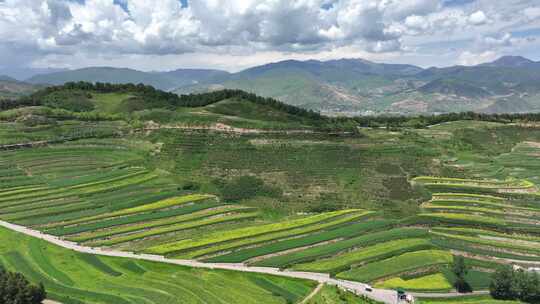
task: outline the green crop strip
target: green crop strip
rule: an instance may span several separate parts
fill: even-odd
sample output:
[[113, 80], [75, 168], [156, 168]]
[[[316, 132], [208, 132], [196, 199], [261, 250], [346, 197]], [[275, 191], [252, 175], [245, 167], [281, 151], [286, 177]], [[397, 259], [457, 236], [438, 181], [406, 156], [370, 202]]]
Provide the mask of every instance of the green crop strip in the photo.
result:
[[540, 242], [536, 242], [528, 241], [525, 243], [513, 242], [513, 240], [508, 238], [502, 238], [495, 240], [488, 239], [479, 237], [473, 237], [461, 235], [444, 233], [432, 231], [431, 233], [437, 236], [469, 242], [469, 243], [485, 245], [489, 246], [502, 248], [506, 248], [523, 252], [537, 253], [536, 254], [540, 253]]
[[190, 229], [221, 223], [255, 218], [260, 215], [257, 211], [252, 213], [242, 213], [225, 216], [206, 219], [192, 222], [182, 223], [165, 227], [157, 228], [146, 231], [125, 235], [127, 236], [120, 236], [107, 240], [90, 242], [89, 245], [96, 246], [109, 246], [132, 241], [158, 235]]
[[467, 224], [484, 224], [500, 226], [505, 226], [506, 222], [502, 219], [490, 217], [469, 214], [453, 213], [422, 213], [418, 215], [421, 219], [423, 217], [446, 223]]
[[323, 259], [308, 263], [297, 264], [292, 267], [292, 269], [302, 271], [335, 273], [349, 269], [353, 265], [361, 262], [370, 261], [376, 259], [387, 258], [411, 251], [416, 251], [424, 249], [431, 249], [433, 246], [428, 239], [402, 239], [378, 244], [370, 247], [360, 248], [329, 258]]
[[279, 267], [286, 267], [294, 264], [313, 261], [322, 258], [331, 256], [352, 248], [364, 247], [387, 241], [404, 238], [419, 238], [428, 237], [429, 233], [426, 229], [408, 228], [398, 228], [379, 232], [371, 233], [334, 243], [311, 248], [301, 251], [273, 257], [263, 260], [255, 262], [254, 265], [258, 266]]
[[355, 213], [359, 210], [344, 210], [340, 211], [331, 212], [293, 220], [253, 227], [248, 227], [229, 231], [213, 233], [200, 239], [189, 239], [169, 244], [165, 244], [155, 247], [149, 249], [149, 252], [160, 254], [172, 252], [179, 252], [185, 250], [192, 249], [218, 243], [239, 239], [247, 238], [263, 234], [296, 228], [331, 219], [333, 217], [344, 215], [350, 213]]
[[258, 244], [258, 243], [281, 239], [282, 238], [288, 238], [319, 231], [325, 229], [345, 224], [360, 219], [371, 212], [360, 212], [358, 213], [346, 214], [345, 216], [341, 216], [335, 219], [321, 223], [317, 223], [300, 227], [261, 235], [249, 238], [244, 238], [227, 242], [216, 244], [184, 253], [176, 254], [173, 252], [167, 254], [185, 258], [198, 258], [210, 254], [218, 253], [225, 250], [229, 250]]
[[69, 235], [92, 231], [102, 229], [110, 228], [116, 226], [132, 224], [145, 221], [157, 220], [159, 219], [188, 214], [215, 207], [222, 206], [221, 203], [214, 201], [207, 201], [194, 204], [189, 204], [178, 208], [156, 211], [148, 213], [136, 214], [109, 219], [105, 219], [98, 221], [77, 225], [77, 224], [70, 226], [60, 226], [53, 228], [46, 228], [45, 230], [48, 234], [59, 235], [57, 236]]
[[239, 250], [231, 253], [207, 259], [205, 261], [211, 262], [234, 263], [242, 262], [255, 257], [266, 255], [278, 252], [319, 243], [340, 238], [348, 238], [357, 236], [368, 231], [380, 229], [385, 227], [389, 227], [394, 223], [391, 221], [382, 221], [353, 223], [342, 227], [303, 237], [280, 241], [257, 247]]
[[[343, 210], [341, 211], [329, 212], [299, 219], [270, 224], [259, 226], [249, 227], [217, 233], [213, 233], [200, 239], [196, 240], [189, 239], [169, 244], [165, 244], [155, 247], [149, 248], [149, 252], [158, 254], [177, 253], [183, 251], [198, 249], [206, 246], [213, 245], [212, 251], [214, 251], [216, 245], [223, 242], [228, 242], [240, 239], [247, 239], [249, 243], [249, 238], [255, 237], [260, 235], [269, 234], [275, 232], [286, 231], [304, 226], [308, 226], [312, 224], [329, 220], [333, 218], [351, 213], [356, 213], [360, 210]], [[203, 252], [199, 252], [195, 255], [204, 254]], [[224, 246], [229, 246], [229, 243]]]
[[442, 265], [451, 263], [453, 260], [453, 256], [448, 252], [437, 250], [424, 250], [420, 251], [407, 253], [384, 260], [368, 264], [361, 267], [354, 268], [348, 271], [339, 273], [336, 277], [342, 279], [348, 279], [363, 282], [370, 282], [376, 279], [413, 270], [424, 267], [436, 265]]
[[195, 195], [190, 195], [178, 197], [169, 198], [137, 207], [119, 210], [114, 212], [87, 217], [80, 218], [75, 220], [67, 221], [60, 224], [64, 226], [73, 225], [110, 218], [130, 215], [145, 212], [151, 212], [157, 210], [169, 208], [183, 205], [189, 203], [199, 201], [214, 197], [210, 195], [203, 195], [197, 194]]
[[147, 222], [125, 226], [116, 227], [111, 229], [94, 231], [86, 233], [84, 233], [68, 238], [69, 240], [77, 242], [85, 242], [94, 240], [137, 231], [142, 230], [147, 230], [157, 228], [164, 226], [170, 226], [182, 223], [200, 220], [209, 217], [234, 212], [253, 210], [253, 208], [231, 205], [227, 205], [220, 208], [216, 208], [212, 210], [206, 211], [205, 210], [184, 215]]

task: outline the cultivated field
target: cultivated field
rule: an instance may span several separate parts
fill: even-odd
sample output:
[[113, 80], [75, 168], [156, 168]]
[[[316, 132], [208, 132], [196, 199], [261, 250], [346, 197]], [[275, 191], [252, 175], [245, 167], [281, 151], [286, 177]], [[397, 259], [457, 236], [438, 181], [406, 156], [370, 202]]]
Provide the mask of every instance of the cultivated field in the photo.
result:
[[166, 303], [277, 303], [295, 303], [302, 299], [314, 288], [314, 284], [307, 281], [262, 275], [223, 271], [210, 271], [143, 261], [103, 257], [77, 253], [54, 246], [42, 241], [21, 235], [2, 228], [0, 232], [0, 264], [8, 269], [22, 273], [30, 280], [44, 283], [49, 298], [67, 304], [98, 303], [106, 304], [151, 303], [159, 304]]
[[[71, 121], [48, 127], [28, 127], [18, 122], [2, 122], [11, 132], [0, 133], [4, 145], [52, 140], [18, 149], [7, 147], [0, 152], [0, 219], [25, 226], [87, 246], [119, 249], [208, 262], [233, 263], [329, 274], [333, 277], [372, 284], [376, 287], [424, 292], [451, 292], [456, 279], [449, 268], [455, 256], [464, 256], [471, 269], [466, 278], [475, 290], [486, 290], [492, 273], [499, 265], [512, 263], [527, 267], [540, 264], [540, 212], [537, 168], [540, 151], [534, 130], [513, 139], [505, 127], [487, 124], [474, 132], [497, 132], [499, 144], [484, 142], [470, 143], [463, 138], [482, 137], [460, 125], [417, 131], [392, 132], [385, 130], [371, 130], [360, 136], [264, 134], [235, 134], [209, 131], [164, 129], [144, 130], [113, 121], [95, 123]], [[309, 283], [269, 277], [204, 271], [74, 254], [27, 238], [17, 244], [18, 236], [1, 229], [2, 265], [22, 272], [35, 282], [43, 281], [53, 298], [66, 303], [229, 303], [273, 303], [298, 302], [315, 287]], [[325, 288], [310, 303], [325, 303], [323, 298], [341, 297], [338, 292]], [[105, 109], [111, 96], [101, 96], [98, 102]], [[468, 303], [492, 303], [483, 298], [471, 298]], [[221, 112], [226, 110], [219, 104], [207, 111]], [[89, 132], [80, 135], [74, 131], [86, 128]], [[437, 303], [441, 300], [427, 300], [421, 303]], [[487, 146], [493, 154], [486, 157]]]

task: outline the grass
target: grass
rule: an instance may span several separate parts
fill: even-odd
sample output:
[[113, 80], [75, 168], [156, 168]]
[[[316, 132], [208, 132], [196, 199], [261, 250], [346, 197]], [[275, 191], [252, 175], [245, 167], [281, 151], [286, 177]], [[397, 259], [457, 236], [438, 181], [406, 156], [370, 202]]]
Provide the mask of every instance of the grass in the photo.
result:
[[390, 275], [403, 273], [421, 268], [448, 264], [452, 262], [453, 258], [451, 254], [445, 251], [437, 250], [424, 250], [420, 251], [407, 253], [384, 260], [368, 264], [364, 266], [354, 268], [348, 271], [342, 272], [336, 275], [336, 278], [353, 280], [363, 282], [370, 282]]
[[444, 275], [439, 273], [429, 275], [411, 279], [394, 278], [375, 284], [375, 287], [379, 288], [388, 289], [395, 289], [402, 288], [411, 291], [449, 292], [453, 287], [453, 286]]
[[325, 285], [316, 295], [307, 302], [307, 304], [377, 304], [377, 302], [368, 299], [364, 297], [357, 296], [350, 292], [342, 290], [335, 286]]
[[[473, 290], [488, 290], [491, 280], [492, 273], [478, 270], [474, 269], [470, 269], [465, 277], [467, 283], [469, 283]], [[454, 273], [449, 268], [445, 268], [441, 270], [441, 271], [447, 279], [453, 285], [456, 281], [456, 277]], [[474, 266], [474, 263], [469, 263], [473, 266]], [[496, 267], [490, 269], [496, 269]]]
[[95, 106], [98, 111], [109, 113], [115, 113], [118, 111], [121, 104], [124, 100], [128, 99], [132, 95], [125, 93], [93, 93], [91, 99], [90, 99]]
[[254, 274], [225, 271], [210, 271], [156, 263], [117, 258], [99, 257], [83, 254], [76, 254], [71, 251], [1, 228], [0, 233], [0, 259], [2, 264], [9, 269], [21, 272], [34, 283], [43, 282], [50, 298], [65, 304], [96, 303], [106, 304], [111, 303], [125, 304], [134, 303], [224, 303], [285, 303], [286, 298], [295, 302], [306, 296], [314, 286], [313, 282]]

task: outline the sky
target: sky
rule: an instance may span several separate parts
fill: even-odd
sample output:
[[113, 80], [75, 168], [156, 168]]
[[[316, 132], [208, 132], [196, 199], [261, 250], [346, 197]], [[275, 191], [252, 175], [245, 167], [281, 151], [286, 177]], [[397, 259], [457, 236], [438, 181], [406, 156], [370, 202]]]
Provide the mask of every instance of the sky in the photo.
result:
[[540, 61], [540, 0], [239, 0], [0, 0], [0, 69], [31, 68], [78, 68], [90, 66], [127, 67], [146, 71], [185, 68], [207, 68], [228, 70], [234, 72], [256, 65], [288, 59], [306, 60], [311, 59], [325, 60], [343, 58], [361, 58], [378, 62], [415, 64], [423, 67], [477, 64], [493, 60], [504, 55], [519, 55]]

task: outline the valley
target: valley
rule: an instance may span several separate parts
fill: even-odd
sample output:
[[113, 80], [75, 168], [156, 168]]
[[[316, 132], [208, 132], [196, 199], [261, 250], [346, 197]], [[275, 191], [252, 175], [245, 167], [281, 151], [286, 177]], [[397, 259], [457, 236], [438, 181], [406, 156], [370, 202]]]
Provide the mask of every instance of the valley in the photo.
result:
[[[463, 257], [470, 268], [465, 278], [475, 292], [466, 299], [472, 303], [500, 303], [487, 295], [492, 274], [502, 265], [517, 265], [527, 270], [540, 266], [540, 230], [539, 181], [540, 130], [525, 115], [507, 123], [460, 119], [417, 129], [410, 122], [392, 127], [360, 128], [351, 120], [336, 120], [248, 94], [225, 92], [179, 98], [163, 92], [128, 86], [102, 88], [95, 85], [81, 84], [42, 90], [32, 97], [33, 107], [23, 100], [19, 106], [0, 112], [0, 221], [29, 235], [40, 235], [67, 249], [2, 229], [1, 266], [21, 272], [35, 283], [43, 282], [50, 299], [65, 303], [299, 303], [316, 288], [317, 281], [329, 283], [306, 301], [316, 301], [321, 293], [331, 298], [344, 291], [332, 289], [332, 283], [391, 304], [377, 292], [394, 294], [401, 287], [419, 298], [419, 303], [464, 303], [455, 298], [453, 264], [457, 257]], [[352, 294], [341, 295], [353, 303], [371, 303]], [[255, 270], [260, 273], [229, 272], [234, 269]], [[189, 266], [228, 269], [221, 271], [185, 267]], [[375, 293], [366, 292], [364, 283], [375, 287]], [[159, 263], [163, 258], [183, 266]]]

